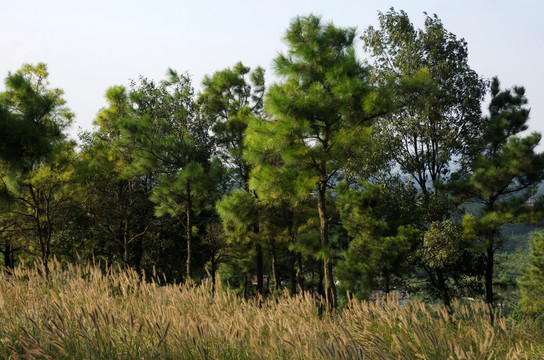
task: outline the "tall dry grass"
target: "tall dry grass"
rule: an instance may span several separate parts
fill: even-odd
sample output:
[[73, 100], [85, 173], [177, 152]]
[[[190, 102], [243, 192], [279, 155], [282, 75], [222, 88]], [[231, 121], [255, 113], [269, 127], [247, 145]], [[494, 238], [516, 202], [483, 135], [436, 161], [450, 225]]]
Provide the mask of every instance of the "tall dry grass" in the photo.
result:
[[57, 263], [52, 263], [49, 281], [45, 280], [38, 268], [28, 269], [18, 268], [11, 274], [0, 274], [0, 358], [83, 359], [535, 359], [544, 358], [543, 345], [534, 343], [532, 336], [498, 316], [494, 327], [488, 325], [487, 307], [483, 304], [455, 305], [455, 315], [451, 318], [443, 308], [415, 302], [400, 307], [394, 298], [372, 303], [351, 301], [345, 309], [319, 317], [315, 301], [308, 296], [285, 297], [260, 303], [260, 299], [245, 301], [221, 286], [214, 294], [207, 285], [162, 285], [156, 275], [151, 282], [143, 282], [135, 271], [110, 268], [104, 273], [98, 266], [70, 266], [63, 268]]

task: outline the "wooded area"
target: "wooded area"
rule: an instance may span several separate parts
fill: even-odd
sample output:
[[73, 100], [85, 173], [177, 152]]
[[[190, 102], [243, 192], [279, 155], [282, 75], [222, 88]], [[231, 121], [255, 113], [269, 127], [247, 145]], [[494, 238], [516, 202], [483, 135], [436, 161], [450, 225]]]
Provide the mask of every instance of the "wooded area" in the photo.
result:
[[[536, 191], [544, 176], [544, 154], [536, 151], [542, 134], [526, 132], [529, 112], [524, 87], [502, 88], [498, 78], [484, 79], [469, 67], [467, 43], [448, 31], [436, 16], [426, 16], [424, 29], [416, 29], [402, 10], [379, 13], [379, 28], [368, 27], [360, 37], [366, 58], [358, 59], [355, 28], [339, 28], [312, 15], [294, 18], [283, 36], [288, 49], [273, 60], [278, 83], [267, 85], [263, 68], [249, 68], [240, 63], [203, 78], [201, 92], [195, 92], [190, 76], [170, 69], [164, 81], [140, 77], [128, 86], [113, 86], [106, 91], [107, 106], [97, 114], [94, 131], [80, 133], [79, 145], [65, 133], [74, 118], [59, 89], [50, 88], [46, 64], [26, 65], [6, 76], [4, 92], [0, 93], [0, 247], [6, 272], [20, 264], [41, 260], [46, 277], [52, 257], [65, 264], [86, 264], [94, 261], [131, 267], [139, 274], [163, 274], [168, 282], [200, 281], [209, 277], [215, 285], [217, 274], [244, 298], [305, 291], [324, 298], [330, 310], [350, 301], [351, 296], [364, 300], [377, 292], [406, 291], [413, 297], [440, 300], [450, 311], [454, 298], [481, 298], [492, 308], [503, 301], [508, 291], [517, 291], [515, 280], [505, 289], [500, 264], [509, 262], [503, 247], [508, 245], [505, 229], [512, 225], [541, 225], [544, 207]], [[512, 305], [526, 316], [539, 316], [544, 309], [544, 260], [542, 234], [534, 235], [533, 251], [523, 272], [521, 298]]]

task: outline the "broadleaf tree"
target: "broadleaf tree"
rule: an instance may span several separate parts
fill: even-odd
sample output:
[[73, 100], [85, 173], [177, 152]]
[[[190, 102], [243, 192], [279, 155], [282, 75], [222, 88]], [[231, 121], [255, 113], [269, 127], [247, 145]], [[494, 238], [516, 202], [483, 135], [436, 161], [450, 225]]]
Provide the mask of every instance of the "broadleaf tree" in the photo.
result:
[[[391, 85], [395, 98], [395, 110], [383, 117], [381, 124], [383, 136], [390, 140], [391, 153], [395, 164], [405, 178], [416, 183], [421, 195], [420, 201], [422, 217], [418, 226], [428, 230], [433, 222], [440, 224], [454, 216], [457, 206], [451, 200], [450, 194], [442, 190], [463, 161], [472, 156], [484, 132], [483, 120], [481, 116], [481, 102], [485, 94], [486, 84], [468, 64], [468, 49], [466, 41], [449, 32], [438, 17], [426, 15], [423, 29], [416, 29], [405, 12], [391, 8], [387, 13], [379, 13], [379, 28], [369, 27], [363, 34], [364, 49], [370, 54], [374, 68], [374, 78], [377, 83]], [[436, 284], [445, 304], [452, 296], [446, 292], [448, 279], [440, 274], [429, 274], [430, 285]], [[422, 267], [430, 271], [439, 268], [422, 263]], [[437, 283], [430, 280], [437, 277]]]
[[106, 91], [108, 106], [99, 112], [94, 122], [96, 129], [91, 133], [82, 133], [83, 144], [76, 164], [78, 181], [86, 216], [91, 224], [87, 226], [86, 234], [90, 239], [90, 251], [98, 258], [105, 256], [109, 262], [116, 262], [118, 258], [123, 264], [132, 266], [140, 272], [144, 249], [144, 243], [149, 239], [152, 227], [157, 222], [153, 212], [153, 204], [149, 198], [156, 176], [156, 172], [148, 171], [129, 174], [124, 170], [135, 160], [134, 155], [135, 145], [130, 141], [123, 139], [124, 134], [118, 124], [131, 114], [132, 109], [126, 88], [122, 86], [113, 86]]
[[480, 104], [485, 94], [485, 83], [468, 64], [468, 47], [464, 39], [459, 39], [445, 28], [441, 21], [435, 16], [426, 16], [424, 29], [416, 29], [404, 11], [397, 12], [393, 8], [386, 13], [379, 13], [379, 28], [369, 27], [362, 37], [365, 49], [371, 56], [377, 82], [392, 84], [396, 99], [396, 110], [387, 115], [383, 124], [387, 135], [392, 141], [394, 158], [401, 171], [414, 179], [423, 194], [436, 194], [439, 183], [447, 181], [450, 175], [455, 169], [454, 163], [469, 153], [473, 148], [475, 140], [480, 138], [483, 133]]

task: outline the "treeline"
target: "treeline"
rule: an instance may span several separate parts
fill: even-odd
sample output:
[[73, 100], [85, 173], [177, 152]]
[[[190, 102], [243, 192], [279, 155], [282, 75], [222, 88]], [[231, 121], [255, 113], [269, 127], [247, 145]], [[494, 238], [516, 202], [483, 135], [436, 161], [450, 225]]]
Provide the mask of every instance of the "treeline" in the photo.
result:
[[[405, 12], [392, 10], [379, 14], [379, 28], [368, 27], [360, 36], [367, 59], [356, 57], [356, 29], [335, 27], [312, 15], [293, 19], [283, 37], [288, 48], [273, 61], [279, 82], [267, 86], [263, 68], [250, 69], [241, 63], [203, 78], [202, 91], [196, 94], [189, 76], [169, 69], [166, 79], [158, 81], [141, 77], [127, 86], [112, 86], [106, 93], [108, 105], [97, 114], [94, 131], [80, 134], [80, 145], [67, 138], [66, 130], [74, 118], [62, 97], [62, 90], [50, 88], [45, 64], [27, 65], [6, 77], [4, 92], [0, 94], [0, 169], [1, 181], [0, 246], [6, 268], [12, 268], [17, 261], [42, 260], [46, 273], [52, 256], [69, 263], [96, 260], [133, 267], [139, 272], [164, 274], [169, 281], [200, 280], [218, 274], [244, 296], [264, 295], [288, 289], [292, 293], [306, 290], [322, 296], [332, 308], [342, 296], [368, 297], [373, 291], [407, 290], [442, 300], [448, 309], [454, 296], [482, 297], [493, 307], [496, 300], [497, 253], [506, 242], [500, 229], [508, 224], [541, 222], [541, 204], [533, 196], [544, 175], [544, 154], [534, 152], [542, 135], [526, 132], [529, 113], [524, 88], [501, 89], [498, 79], [485, 80], [469, 67], [467, 43], [446, 30], [437, 16], [427, 16], [423, 30], [414, 27]], [[481, 109], [485, 94], [490, 94], [489, 113], [483, 116]], [[538, 271], [526, 271], [525, 285], [530, 283]], [[538, 268], [538, 253], [530, 263]], [[540, 289], [524, 291], [529, 297]]]

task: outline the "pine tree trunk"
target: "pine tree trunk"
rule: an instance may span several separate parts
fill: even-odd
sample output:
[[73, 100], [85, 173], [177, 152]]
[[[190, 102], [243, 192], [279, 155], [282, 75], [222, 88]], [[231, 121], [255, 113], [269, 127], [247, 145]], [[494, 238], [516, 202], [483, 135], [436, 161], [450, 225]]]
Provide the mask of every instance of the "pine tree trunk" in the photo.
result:
[[[259, 229], [259, 225], [258, 223], [253, 226], [253, 232], [255, 236], [257, 243], [255, 244], [256, 254], [256, 260], [257, 284], [256, 293], [262, 295], [263, 293], [264, 283], [263, 279], [264, 275], [263, 266], [263, 253], [261, 244], [258, 243], [259, 239], [258, 240]], [[244, 190], [249, 193], [254, 197], [257, 198], [257, 195], [255, 191], [251, 191], [249, 187], [249, 172], [244, 172], [243, 174], [244, 186]]]
[[49, 280], [49, 277], [50, 273], [48, 260], [50, 252], [48, 247], [46, 251], [43, 255], [42, 253], [42, 259], [45, 271], [46, 279]]
[[493, 249], [493, 235], [488, 237], [486, 263], [485, 281], [486, 293], [486, 302], [492, 306], [493, 306], [494, 302], [494, 297], [492, 284], [493, 278], [494, 252]]
[[247, 274], [245, 272], [243, 275], [243, 288], [242, 290], [243, 294], [243, 298], [246, 299], [247, 299], [247, 282], [248, 282], [247, 278]]
[[[328, 231], [329, 221], [326, 206], [326, 196], [327, 180], [323, 179], [319, 181], [318, 198], [318, 210], [320, 222], [320, 229], [321, 245], [323, 249], [328, 249], [330, 245], [329, 240]], [[330, 310], [336, 308], [336, 288], [334, 282], [332, 268], [332, 262], [326, 255], [323, 260], [325, 301]]]
[[488, 305], [490, 313], [490, 321], [493, 326], [494, 316], [493, 310], [494, 308], [493, 278], [494, 256], [494, 238], [492, 233], [488, 238], [487, 249], [486, 264], [485, 281], [486, 301]]
[[324, 267], [323, 262], [322, 260], [318, 260], [319, 265], [318, 266], [318, 290], [317, 288], [318, 295], [324, 298], [325, 297], [324, 288]]
[[124, 264], [125, 266], [129, 266], [129, 262], [128, 255], [129, 251], [128, 250], [128, 241], [126, 231], [123, 236], [123, 258]]
[[191, 256], [192, 234], [192, 209], [191, 186], [189, 180], [186, 185], [187, 199], [186, 222], [186, 243], [187, 241], [186, 248], [187, 252], [186, 265], [186, 269], [187, 279], [191, 279]]
[[45, 252], [42, 254], [42, 258], [45, 270], [46, 279], [49, 280], [50, 275], [49, 264], [49, 258], [51, 250], [50, 249], [52, 234], [52, 226], [50, 222], [48, 220], [47, 225], [46, 233], [44, 235], [44, 240], [43, 238]]

